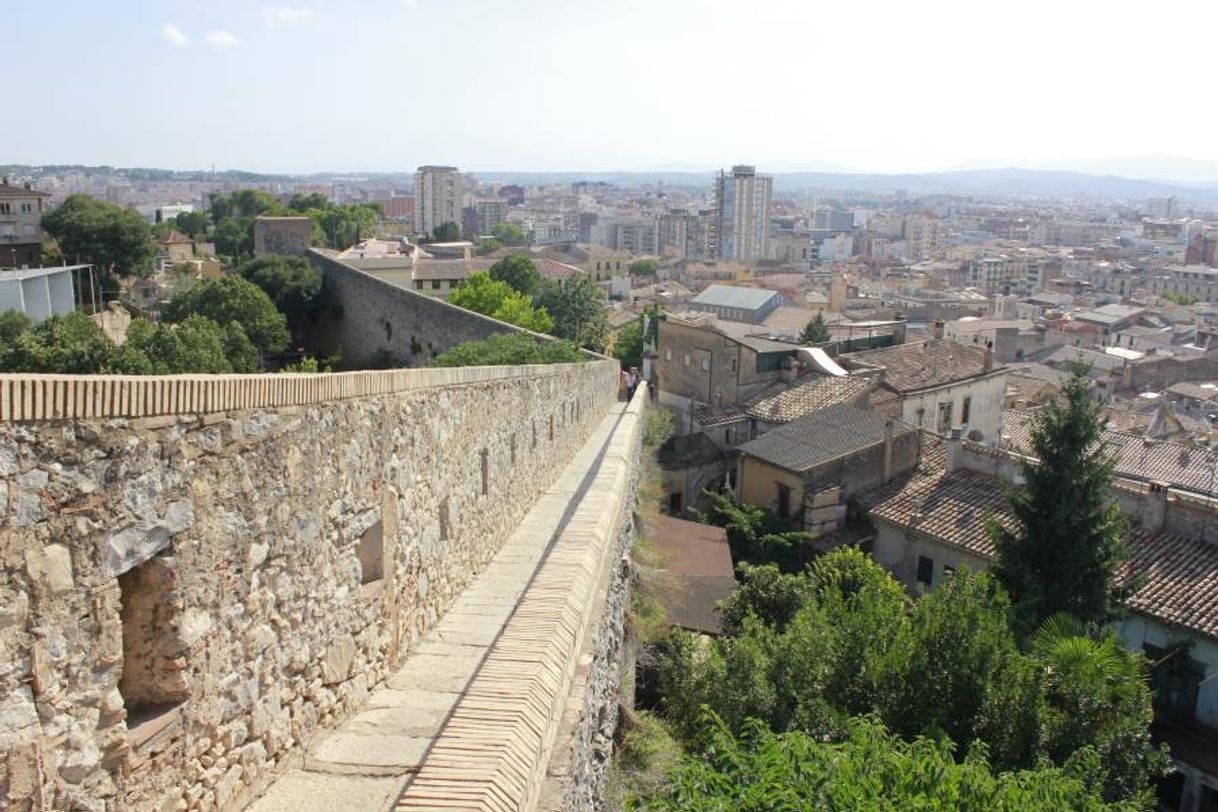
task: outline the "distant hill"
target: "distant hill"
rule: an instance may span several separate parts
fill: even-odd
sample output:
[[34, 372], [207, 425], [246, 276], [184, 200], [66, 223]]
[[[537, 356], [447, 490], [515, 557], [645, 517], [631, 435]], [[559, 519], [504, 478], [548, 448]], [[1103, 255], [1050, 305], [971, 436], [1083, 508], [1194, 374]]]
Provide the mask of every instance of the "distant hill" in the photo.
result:
[[[926, 173], [890, 174], [818, 171], [774, 172], [775, 192], [788, 194], [803, 191], [832, 193], [887, 194], [902, 191], [912, 197], [936, 194], [1069, 199], [1081, 198], [1137, 201], [1169, 195], [1198, 204], [1218, 204], [1218, 182], [1179, 182], [1135, 179], [1113, 175], [1060, 170], [1001, 168], [997, 169], [971, 169]], [[127, 168], [70, 166], [40, 167], [13, 165], [0, 167], [0, 173], [24, 176], [36, 170], [80, 171], [146, 181], [198, 181], [213, 178], [250, 183], [274, 181], [388, 180], [408, 186], [414, 178], [410, 172], [316, 173], [305, 175], [264, 174], [235, 170], [217, 172]], [[684, 189], [706, 189], [712, 182], [717, 170], [697, 171], [595, 172], [570, 171], [564, 172], [479, 171], [472, 173], [481, 181], [527, 185], [587, 182], [628, 186], [661, 184]]]
[[[1173, 195], [1200, 203], [1218, 202], [1218, 185], [1195, 185], [1066, 171], [1007, 168], [908, 174], [817, 172], [773, 172], [776, 192], [790, 193], [806, 190], [884, 194], [901, 190], [912, 196], [939, 194], [1065, 198], [1082, 197], [1138, 201], [1153, 197]], [[659, 184], [685, 188], [705, 188], [712, 182], [715, 172], [684, 172], [608, 172], [598, 173], [476, 172], [476, 176], [483, 181], [524, 184], [565, 183], [578, 181], [603, 182], [618, 185]]]

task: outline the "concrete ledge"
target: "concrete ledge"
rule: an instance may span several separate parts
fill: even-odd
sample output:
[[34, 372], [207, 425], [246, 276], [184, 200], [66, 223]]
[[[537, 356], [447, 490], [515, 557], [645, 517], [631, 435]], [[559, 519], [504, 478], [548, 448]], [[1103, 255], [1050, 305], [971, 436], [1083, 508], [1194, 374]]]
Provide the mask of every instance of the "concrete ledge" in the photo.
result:
[[336, 400], [382, 395], [412, 390], [464, 385], [515, 378], [560, 376], [591, 367], [608, 376], [617, 366], [617, 361], [604, 360], [572, 364], [406, 369], [313, 374], [291, 373], [248, 375], [86, 376], [43, 374], [0, 374], [0, 421], [45, 421], [108, 418], [137, 418], [198, 415], [242, 409], [300, 406]]

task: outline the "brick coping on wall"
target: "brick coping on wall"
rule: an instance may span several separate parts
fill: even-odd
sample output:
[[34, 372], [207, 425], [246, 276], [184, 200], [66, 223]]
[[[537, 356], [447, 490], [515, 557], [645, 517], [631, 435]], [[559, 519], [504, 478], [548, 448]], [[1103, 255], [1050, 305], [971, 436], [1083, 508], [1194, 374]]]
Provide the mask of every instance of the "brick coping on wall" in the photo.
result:
[[417, 368], [336, 373], [290, 373], [234, 375], [169, 375], [165, 376], [18, 374], [0, 374], [0, 421], [41, 421], [106, 418], [134, 418], [201, 414], [253, 408], [271, 408], [308, 405], [330, 401], [525, 377], [556, 376], [590, 365], [618, 363], [609, 359], [581, 363], [439, 368]]

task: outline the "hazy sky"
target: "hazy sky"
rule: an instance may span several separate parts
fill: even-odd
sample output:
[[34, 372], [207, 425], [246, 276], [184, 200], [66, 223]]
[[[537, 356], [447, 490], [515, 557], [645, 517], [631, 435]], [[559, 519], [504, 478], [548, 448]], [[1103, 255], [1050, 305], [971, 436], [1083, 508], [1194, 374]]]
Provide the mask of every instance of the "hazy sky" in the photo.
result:
[[5, 32], [6, 126], [0, 129], [0, 163], [75, 163], [271, 171], [408, 170], [421, 163], [452, 163], [469, 170], [700, 169], [746, 161], [766, 170], [836, 167], [874, 171], [917, 171], [973, 165], [1051, 165], [1073, 160], [1163, 153], [1218, 162], [1218, 111], [1205, 89], [1214, 67], [1205, 32], [1218, 31], [1218, 2], [1165, 0], [1152, 6], [1083, 0], [1005, 2], [794, 0], [302, 0], [266, 5], [252, 0], [0, 0], [0, 27]]

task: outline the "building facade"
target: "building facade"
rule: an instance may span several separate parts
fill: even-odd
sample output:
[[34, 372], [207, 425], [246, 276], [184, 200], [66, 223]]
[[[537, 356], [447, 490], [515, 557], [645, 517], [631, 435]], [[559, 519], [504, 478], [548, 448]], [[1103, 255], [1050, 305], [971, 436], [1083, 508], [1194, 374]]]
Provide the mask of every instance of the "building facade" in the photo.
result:
[[753, 262], [767, 258], [769, 249], [772, 191], [773, 177], [757, 174], [753, 166], [735, 165], [729, 174], [721, 171], [716, 181], [715, 193], [716, 227], [716, 241], [719, 258]]
[[41, 251], [42, 235], [40, 220], [49, 196], [32, 188], [29, 183], [19, 186], [10, 184], [6, 176], [0, 182], [0, 267], [14, 268], [37, 267], [41, 265]]
[[466, 178], [454, 166], [420, 166], [415, 174], [414, 187], [414, 231], [418, 234], [432, 234], [435, 228], [447, 222], [455, 223], [459, 228], [462, 223], [462, 211], [466, 206], [468, 194]]

